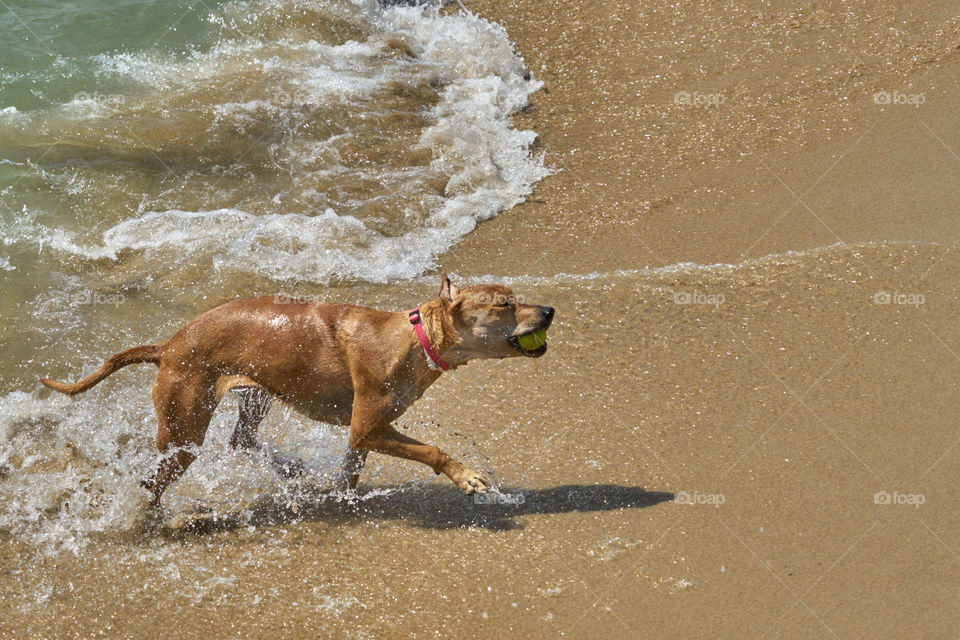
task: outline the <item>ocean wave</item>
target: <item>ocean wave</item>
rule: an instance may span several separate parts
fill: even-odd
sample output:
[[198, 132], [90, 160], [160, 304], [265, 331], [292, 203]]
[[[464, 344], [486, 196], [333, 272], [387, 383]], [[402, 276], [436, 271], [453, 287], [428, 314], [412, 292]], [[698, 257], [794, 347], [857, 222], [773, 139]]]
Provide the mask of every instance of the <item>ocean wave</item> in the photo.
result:
[[[127, 86], [125, 93], [86, 91], [6, 132], [0, 119], [0, 139], [22, 141], [24, 125], [36, 139], [9, 161], [25, 161], [35, 171], [22, 185], [63, 192], [67, 183], [82, 184], [79, 209], [51, 211], [45, 200], [43, 222], [30, 228], [0, 219], [0, 242], [44, 247], [63, 257], [123, 260], [133, 251], [147, 258], [137, 267], [149, 272], [154, 257], [207, 265], [219, 272], [242, 271], [274, 279], [322, 282], [345, 278], [379, 282], [414, 277], [433, 266], [437, 257], [481, 222], [522, 201], [549, 171], [531, 150], [537, 134], [516, 129], [510, 118], [542, 84], [528, 74], [502, 27], [471, 14], [441, 13], [439, 6], [386, 6], [374, 1], [321, 3], [302, 0], [282, 3], [233, 2], [210, 18], [222, 28], [214, 45], [183, 53], [123, 52], [92, 56], [96, 75], [112, 86]], [[35, 206], [26, 190], [5, 195], [9, 209]], [[120, 206], [120, 213], [95, 208], [107, 200]], [[284, 19], [294, 9], [308, 17]]]

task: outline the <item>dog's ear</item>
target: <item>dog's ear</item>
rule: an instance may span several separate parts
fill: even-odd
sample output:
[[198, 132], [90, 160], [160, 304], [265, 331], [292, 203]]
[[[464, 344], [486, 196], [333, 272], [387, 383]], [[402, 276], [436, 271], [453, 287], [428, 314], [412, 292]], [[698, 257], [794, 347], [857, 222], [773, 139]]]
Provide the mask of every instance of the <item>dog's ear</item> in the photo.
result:
[[459, 290], [450, 280], [446, 274], [442, 274], [441, 286], [439, 296], [441, 300], [449, 304], [457, 300], [460, 294]]

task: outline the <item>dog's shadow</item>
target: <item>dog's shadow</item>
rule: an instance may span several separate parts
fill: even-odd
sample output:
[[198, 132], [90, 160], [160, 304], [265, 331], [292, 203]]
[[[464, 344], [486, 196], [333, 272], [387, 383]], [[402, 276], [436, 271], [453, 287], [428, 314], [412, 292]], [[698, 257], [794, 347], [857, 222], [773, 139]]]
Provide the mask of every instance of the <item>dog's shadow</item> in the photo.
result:
[[619, 485], [565, 485], [545, 489], [525, 490], [502, 488], [500, 492], [468, 497], [452, 486], [428, 484], [411, 487], [381, 487], [363, 490], [353, 498], [335, 493], [320, 493], [307, 500], [294, 501], [270, 494], [261, 495], [243, 514], [202, 515], [175, 526], [166, 525], [160, 530], [163, 536], [205, 535], [252, 526], [265, 527], [301, 522], [322, 521], [334, 524], [344, 524], [373, 520], [398, 520], [419, 528], [440, 530], [467, 527], [481, 527], [495, 532], [521, 528], [525, 525], [519, 518], [526, 515], [605, 511], [649, 507], [675, 498], [673, 493]]

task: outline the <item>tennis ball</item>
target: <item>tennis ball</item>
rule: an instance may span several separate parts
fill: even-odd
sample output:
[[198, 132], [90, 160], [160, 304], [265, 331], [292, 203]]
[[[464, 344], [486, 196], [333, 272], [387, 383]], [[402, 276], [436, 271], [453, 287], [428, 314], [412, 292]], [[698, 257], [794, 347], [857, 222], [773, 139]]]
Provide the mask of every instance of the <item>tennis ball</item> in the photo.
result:
[[534, 351], [543, 345], [546, 341], [546, 329], [541, 329], [534, 332], [518, 337], [517, 342], [525, 351]]

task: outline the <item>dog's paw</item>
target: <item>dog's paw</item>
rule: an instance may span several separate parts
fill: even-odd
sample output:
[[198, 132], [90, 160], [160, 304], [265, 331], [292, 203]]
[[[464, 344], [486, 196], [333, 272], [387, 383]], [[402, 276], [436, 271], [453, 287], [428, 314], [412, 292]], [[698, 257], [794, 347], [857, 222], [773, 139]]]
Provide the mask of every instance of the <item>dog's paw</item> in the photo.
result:
[[163, 523], [164, 519], [164, 513], [162, 508], [156, 500], [151, 492], [143, 490], [137, 498], [136, 507], [132, 517], [131, 530], [141, 533], [150, 533], [159, 529]]
[[340, 469], [334, 477], [332, 486], [333, 490], [340, 492], [346, 492], [355, 491], [359, 482], [359, 474], [350, 472], [344, 469]]
[[476, 493], [485, 493], [490, 489], [491, 483], [485, 476], [468, 468], [463, 468], [454, 480], [457, 485], [465, 494], [470, 495]]

